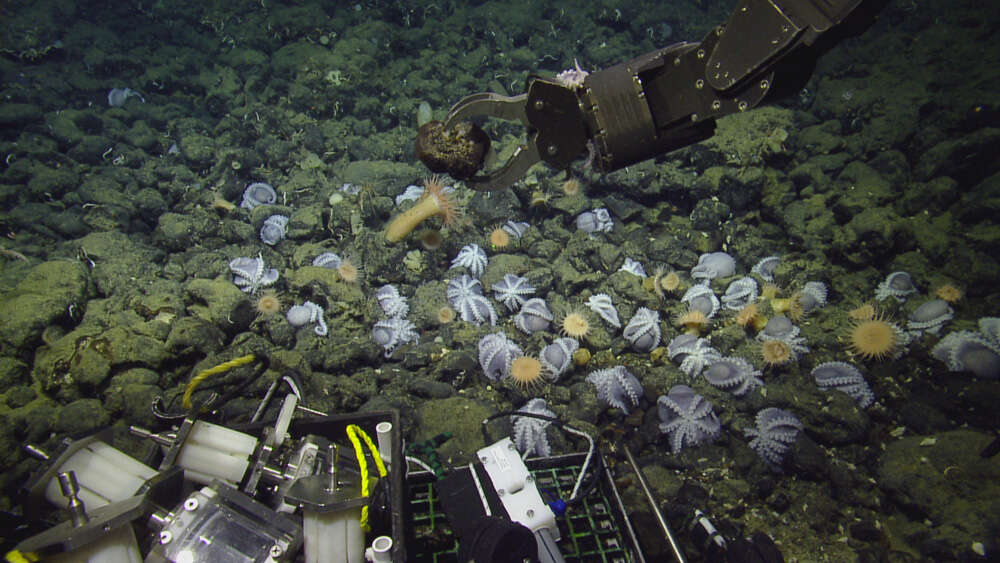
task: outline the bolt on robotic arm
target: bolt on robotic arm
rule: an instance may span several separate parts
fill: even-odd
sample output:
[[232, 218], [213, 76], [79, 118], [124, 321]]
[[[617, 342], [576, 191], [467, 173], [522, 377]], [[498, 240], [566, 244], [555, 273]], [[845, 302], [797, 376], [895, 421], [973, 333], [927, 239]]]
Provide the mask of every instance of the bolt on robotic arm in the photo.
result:
[[[579, 69], [567, 71], [552, 79], [533, 76], [528, 79], [525, 93], [513, 97], [481, 92], [462, 99], [450, 111], [444, 122], [431, 121], [420, 129], [416, 143], [417, 156], [433, 172], [448, 173], [479, 190], [503, 189], [517, 181], [539, 160], [557, 169], [567, 169], [574, 160], [587, 157], [589, 166], [599, 172], [609, 172], [706, 139], [714, 133], [716, 118], [748, 110], [797, 92], [810, 77], [817, 58], [844, 38], [859, 34], [869, 27], [887, 0], [740, 0], [727, 22], [714, 28], [700, 43], [677, 43], [591, 74]], [[482, 116], [521, 121], [527, 129], [527, 139], [502, 166], [483, 174], [482, 169], [491, 142], [486, 132], [468, 120]]]

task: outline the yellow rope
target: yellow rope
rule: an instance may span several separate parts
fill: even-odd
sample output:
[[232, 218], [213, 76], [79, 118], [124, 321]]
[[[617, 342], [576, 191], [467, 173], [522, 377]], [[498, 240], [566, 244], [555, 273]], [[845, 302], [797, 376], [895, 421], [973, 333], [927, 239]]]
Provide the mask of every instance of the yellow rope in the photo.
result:
[[[375, 461], [380, 477], [386, 477], [387, 471], [378, 451], [376, 446], [366, 432], [355, 424], [347, 425], [346, 430], [348, 437], [352, 444], [358, 461], [361, 478], [362, 491], [361, 492], [363, 497], [369, 497], [371, 490], [372, 482], [369, 476], [367, 461], [359, 437], [364, 440], [370, 451]], [[362, 509], [360, 521], [361, 529], [367, 532], [371, 530], [368, 521], [368, 507], [366, 504]]]
[[6, 561], [10, 563], [30, 563], [39, 561], [39, 557], [33, 552], [23, 552], [16, 550], [12, 550], [5, 555]]
[[194, 376], [187, 385], [183, 396], [182, 407], [189, 410], [192, 406], [191, 397], [196, 388], [202, 381], [210, 376], [225, 372], [231, 369], [251, 363], [256, 359], [255, 355], [249, 354], [223, 363], [209, 369], [203, 370]]

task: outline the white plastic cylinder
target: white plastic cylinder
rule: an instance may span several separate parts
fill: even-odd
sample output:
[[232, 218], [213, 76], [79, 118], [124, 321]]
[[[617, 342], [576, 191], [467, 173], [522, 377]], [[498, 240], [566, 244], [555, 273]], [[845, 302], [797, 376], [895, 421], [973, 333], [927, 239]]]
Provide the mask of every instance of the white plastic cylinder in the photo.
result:
[[375, 426], [377, 437], [377, 445], [380, 457], [386, 465], [391, 465], [393, 453], [392, 449], [392, 423], [388, 422], [380, 422]]
[[306, 563], [363, 563], [365, 554], [364, 535], [360, 525], [361, 507], [344, 511], [320, 513], [310, 510], [303, 510], [303, 532]]
[[388, 536], [379, 536], [372, 542], [371, 546], [366, 551], [366, 559], [373, 563], [391, 563], [391, 551], [393, 544], [392, 538]]
[[185, 476], [193, 481], [206, 485], [216, 478], [231, 484], [239, 483], [249, 465], [249, 460], [258, 442], [253, 436], [203, 421], [196, 421], [193, 426], [177, 458], [177, 464], [185, 470]]
[[[84, 504], [86, 510], [92, 510], [133, 496], [144, 483], [158, 472], [102, 441], [94, 441], [83, 447], [66, 460], [55, 473], [74, 472], [79, 486], [78, 497]], [[57, 507], [65, 507], [68, 499], [62, 494], [57, 475], [46, 484], [45, 496], [48, 501]]]

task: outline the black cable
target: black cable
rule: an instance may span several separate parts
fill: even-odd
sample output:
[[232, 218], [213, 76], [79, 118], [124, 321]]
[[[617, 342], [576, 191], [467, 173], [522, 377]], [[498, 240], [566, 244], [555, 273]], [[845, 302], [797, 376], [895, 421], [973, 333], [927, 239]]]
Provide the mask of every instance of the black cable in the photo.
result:
[[[249, 377], [245, 377], [231, 390], [225, 394], [220, 396], [216, 393], [203, 403], [201, 407], [217, 414], [228, 402], [240, 394], [250, 385], [258, 380], [269, 367], [269, 358], [259, 354], [255, 360], [254, 370]], [[186, 389], [182, 388], [164, 403], [163, 397], [155, 397], [152, 406], [154, 413], [159, 420], [179, 420], [188, 417], [188, 411], [180, 412], [172, 411], [178, 399], [184, 395]], [[192, 394], [192, 403], [198, 405], [199, 401], [195, 400], [193, 396], [206, 391], [213, 391], [232, 384], [236, 377], [228, 377], [199, 385], [197, 390]], [[235, 371], [246, 366], [241, 366], [233, 369]], [[220, 420], [224, 420], [224, 416], [220, 415]]]
[[[219, 413], [219, 420], [223, 421], [229, 418], [222, 413], [222, 409], [234, 398], [241, 395], [245, 389], [255, 382], [266, 372], [269, 367], [269, 357], [261, 355], [256, 358], [256, 364], [251, 375], [245, 378], [236, 385], [228, 392], [220, 396], [214, 403], [207, 405], [213, 413]], [[232, 382], [230, 380], [218, 381], [219, 386]], [[213, 389], [213, 386], [209, 386], [208, 389]]]
[[515, 411], [499, 412], [489, 416], [481, 422], [481, 430], [484, 444], [489, 444], [491, 441], [487, 431], [487, 425], [491, 422], [499, 418], [506, 416], [521, 416], [548, 421], [561, 428], [565, 425], [563, 421], [556, 417], [535, 413]]

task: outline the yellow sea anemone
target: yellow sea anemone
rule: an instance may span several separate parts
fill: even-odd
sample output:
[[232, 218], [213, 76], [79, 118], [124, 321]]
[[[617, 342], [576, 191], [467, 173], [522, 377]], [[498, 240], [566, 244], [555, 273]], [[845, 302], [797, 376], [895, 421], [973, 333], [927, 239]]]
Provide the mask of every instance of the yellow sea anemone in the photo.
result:
[[526, 389], [541, 383], [543, 371], [541, 362], [537, 358], [526, 356], [521, 356], [514, 359], [510, 365], [510, 380], [520, 387]]
[[563, 181], [561, 188], [564, 194], [568, 196], [574, 196], [579, 194], [580, 192], [581, 185], [578, 179], [571, 177]]
[[361, 276], [360, 268], [349, 259], [344, 258], [337, 267], [336, 270], [341, 280], [347, 283], [356, 283], [360, 280]]
[[760, 308], [756, 303], [750, 303], [738, 311], [735, 317], [735, 321], [738, 325], [746, 330], [751, 329], [758, 332], [763, 329], [767, 322], [767, 318], [761, 313]]
[[384, 234], [386, 240], [391, 243], [400, 241], [412, 232], [419, 224], [433, 216], [439, 216], [446, 226], [454, 224], [458, 221], [462, 213], [461, 207], [445, 191], [444, 181], [438, 175], [424, 181], [424, 192], [420, 199], [410, 208], [393, 219], [387, 227]]
[[792, 351], [789, 345], [780, 340], [765, 340], [761, 346], [761, 353], [763, 360], [766, 365], [771, 367], [786, 364], [792, 359]]
[[581, 339], [590, 333], [590, 324], [586, 316], [582, 312], [571, 311], [564, 316], [561, 321], [561, 332], [567, 336], [577, 339]]
[[695, 309], [691, 309], [679, 315], [678, 315], [675, 321], [676, 326], [683, 327], [686, 333], [691, 334], [699, 334], [709, 325], [710, 321], [706, 315], [702, 311]]
[[852, 352], [867, 360], [882, 360], [893, 355], [898, 344], [897, 328], [880, 315], [872, 319], [854, 321], [848, 330], [847, 334], [849, 347]]
[[457, 313], [452, 307], [446, 305], [439, 308], [437, 312], [437, 320], [439, 324], [448, 324], [452, 322], [456, 319]]
[[511, 235], [501, 227], [496, 227], [490, 231], [488, 238], [491, 247], [494, 249], [500, 250], [508, 248], [513, 242]]
[[848, 317], [853, 320], [858, 321], [866, 321], [874, 319], [878, 316], [878, 312], [874, 305], [870, 303], [863, 303], [848, 312]]
[[952, 284], [948, 283], [943, 285], [942, 285], [936, 289], [935, 294], [937, 297], [949, 303], [954, 304], [963, 298], [964, 293], [960, 288]]
[[279, 298], [275, 292], [269, 290], [264, 292], [258, 297], [254, 303], [255, 311], [262, 316], [269, 316], [281, 312], [282, 304]]

